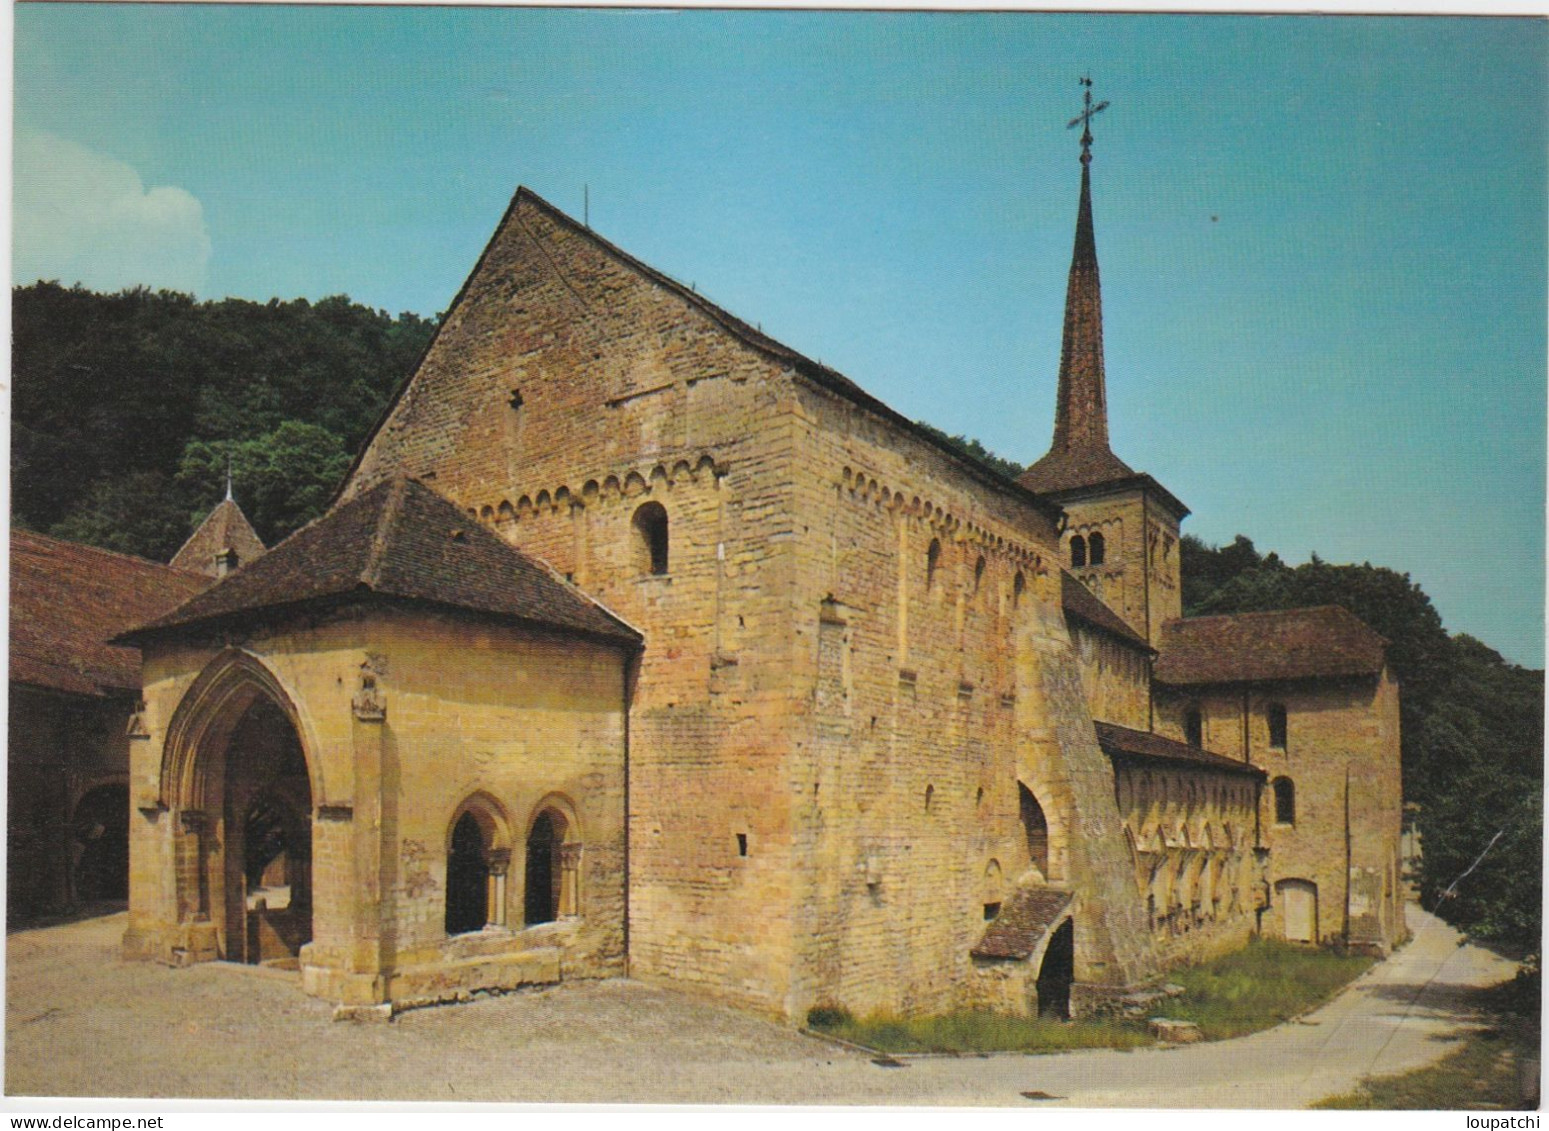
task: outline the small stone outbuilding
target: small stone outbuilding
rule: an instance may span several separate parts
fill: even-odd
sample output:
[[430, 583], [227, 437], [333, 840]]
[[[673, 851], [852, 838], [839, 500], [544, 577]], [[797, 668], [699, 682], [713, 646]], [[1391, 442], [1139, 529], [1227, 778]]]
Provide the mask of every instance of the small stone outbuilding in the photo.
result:
[[144, 731], [131, 757], [131, 900], [125, 954], [183, 964], [218, 958], [300, 969], [308, 992], [352, 1004], [442, 1000], [481, 990], [622, 972], [624, 963], [626, 723], [636, 632], [548, 569], [480, 527], [427, 487], [399, 477], [361, 494], [172, 612], [124, 636], [144, 651]]

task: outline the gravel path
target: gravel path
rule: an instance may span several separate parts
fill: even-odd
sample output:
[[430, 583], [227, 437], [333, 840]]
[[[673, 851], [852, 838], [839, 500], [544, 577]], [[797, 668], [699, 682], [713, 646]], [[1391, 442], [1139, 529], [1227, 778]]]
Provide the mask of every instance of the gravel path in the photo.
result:
[[1479, 948], [1461, 946], [1455, 931], [1414, 910], [1415, 941], [1328, 1006], [1299, 1023], [1232, 1042], [1131, 1052], [1103, 1050], [1041, 1057], [913, 1058], [902, 1068], [878, 1068], [869, 1058], [740, 1013], [629, 980], [574, 984], [402, 1014], [391, 1023], [334, 1023], [330, 1005], [301, 994], [297, 976], [219, 963], [177, 970], [117, 958], [123, 914], [15, 934], [8, 937], [5, 1091], [12, 1096], [641, 1103], [1035, 1105], [1020, 1093], [1040, 1090], [1076, 1106], [1197, 1107], [1296, 1107], [1351, 1088], [1363, 1077], [1432, 1063], [1470, 1022], [1470, 989], [1510, 977], [1512, 965]]

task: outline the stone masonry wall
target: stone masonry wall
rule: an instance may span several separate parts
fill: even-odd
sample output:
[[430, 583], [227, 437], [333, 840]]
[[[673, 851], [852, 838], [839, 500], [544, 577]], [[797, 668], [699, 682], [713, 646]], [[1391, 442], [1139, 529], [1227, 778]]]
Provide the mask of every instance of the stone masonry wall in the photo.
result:
[[[1060, 497], [1069, 517], [1062, 536], [1061, 563], [1153, 646], [1157, 646], [1163, 622], [1182, 616], [1178, 520], [1142, 487], [1127, 487], [1110, 493], [1095, 487], [1090, 497]], [[1074, 566], [1071, 543], [1078, 534], [1088, 541], [1094, 532], [1103, 533], [1106, 554], [1101, 565]]]
[[1144, 900], [1155, 949], [1165, 965], [1201, 960], [1243, 945], [1256, 930], [1264, 879], [1256, 861], [1259, 782], [1250, 776], [1134, 757], [1116, 766], [1118, 802], [1135, 855], [1135, 883]]
[[[397, 470], [422, 476], [518, 546], [549, 562], [646, 635], [631, 720], [630, 968], [638, 977], [662, 979], [762, 1011], [783, 1015], [792, 960], [790, 797], [785, 789], [791, 725], [789, 680], [793, 465], [792, 380], [783, 363], [744, 343], [685, 296], [528, 196], [517, 199], [416, 376], [364, 455], [349, 492]], [[654, 574], [636, 516], [647, 502], [666, 509], [668, 568]]]
[[[553, 975], [517, 974], [512, 983], [623, 972], [624, 965], [625, 660], [618, 650], [569, 638], [438, 614], [356, 609], [309, 621], [253, 631], [241, 651], [271, 676], [295, 716], [312, 783], [312, 941], [300, 952], [304, 981], [309, 991], [347, 1002], [447, 996], [489, 986], [490, 969], [532, 951], [556, 958], [527, 965]], [[174, 961], [190, 947], [188, 900], [200, 883], [175, 782], [162, 778], [163, 753], [176, 712], [192, 709], [202, 674], [234, 654], [214, 646], [151, 644], [146, 649], [146, 715], [152, 738], [135, 747], [131, 849], [132, 884], [127, 954]], [[470, 945], [445, 934], [446, 868], [453, 820], [472, 797], [499, 827], [490, 847], [510, 853], [502, 932], [486, 933], [477, 948], [485, 967], [454, 969]], [[565, 814], [579, 848], [577, 913], [552, 925], [523, 928], [525, 838], [539, 811], [549, 806]], [[221, 867], [206, 876], [213, 947], [226, 954]], [[218, 797], [224, 747], [219, 718], [198, 755]], [[360, 718], [352, 705], [368, 670], [386, 714], [379, 722]], [[219, 804], [205, 806], [215, 852], [223, 839]]]
[[1150, 729], [1150, 657], [1135, 647], [1120, 643], [1111, 635], [1089, 627], [1077, 619], [1067, 617], [1067, 626], [1080, 666], [1085, 694], [1092, 718], [1143, 731]]
[[[1381, 679], [1313, 680], [1241, 688], [1157, 689], [1157, 731], [1183, 741], [1183, 712], [1196, 706], [1202, 714], [1205, 748], [1232, 758], [1246, 757], [1269, 774], [1259, 813], [1262, 839], [1270, 851], [1271, 907], [1263, 925], [1270, 934], [1284, 934], [1283, 900], [1274, 897], [1286, 881], [1305, 881], [1317, 886], [1317, 935], [1323, 942], [1369, 941], [1390, 947], [1404, 938], [1398, 856], [1402, 817], [1396, 684], [1385, 674]], [[1294, 822], [1276, 820], [1274, 781], [1288, 778], [1294, 789]], [[1267, 710], [1277, 703], [1287, 710], [1287, 734], [1284, 748], [1271, 747]]]
[[[841, 1004], [853, 1010], [937, 1012], [972, 1004], [970, 951], [985, 929], [986, 905], [1000, 903], [1020, 882], [1066, 884], [1079, 891], [1077, 979], [1124, 985], [1146, 969], [1143, 943], [1113, 937], [1139, 915], [1106, 758], [1098, 751], [1060, 607], [1054, 531], [1049, 516], [1010, 492], [987, 485], [926, 442], [820, 389], [803, 388], [800, 470], [795, 709], [807, 718], [789, 781], [804, 896], [796, 901], [797, 935], [807, 946], [789, 1011], [798, 1015], [813, 1004]], [[1048, 876], [1034, 866], [1020, 812], [1018, 781], [1031, 788], [1048, 818]], [[1049, 695], [1049, 665], [1060, 667], [1072, 695]], [[1026, 642], [1046, 624], [1059, 634], [1045, 650]], [[1042, 675], [1031, 681], [1023, 671], [1031, 661]]]

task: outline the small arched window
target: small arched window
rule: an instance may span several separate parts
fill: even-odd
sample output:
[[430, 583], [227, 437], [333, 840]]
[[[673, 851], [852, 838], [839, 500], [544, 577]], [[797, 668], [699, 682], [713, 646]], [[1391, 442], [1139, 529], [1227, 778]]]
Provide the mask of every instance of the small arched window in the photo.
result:
[[984, 574], [987, 566], [986, 560], [982, 555], [977, 558], [974, 570], [973, 585], [973, 595], [977, 596], [980, 591]]
[[1284, 750], [1287, 744], [1287, 715], [1286, 708], [1281, 704], [1271, 704], [1267, 710], [1267, 717], [1270, 748]]
[[638, 564], [639, 571], [660, 576], [668, 573], [669, 561], [668, 514], [660, 502], [651, 501], [641, 505], [634, 514], [633, 525], [636, 533]]
[[928, 548], [927, 555], [927, 563], [926, 586], [927, 592], [933, 590], [941, 553], [941, 545], [939, 539], [933, 538]]
[[578, 865], [580, 846], [570, 822], [556, 808], [543, 808], [534, 822], [527, 838], [524, 901], [524, 916], [527, 926], [548, 922], [578, 914]]
[[1025, 578], [1022, 572], [1018, 571], [1014, 577], [1012, 591], [1012, 609], [1015, 610], [1018, 608], [1026, 586]]
[[444, 927], [448, 936], [482, 930], [489, 920], [488, 880], [489, 874], [488, 846], [483, 831], [473, 813], [465, 811], [455, 824], [448, 853]]
[[1094, 566], [1103, 564], [1105, 559], [1105, 539], [1101, 533], [1094, 532], [1090, 536], [1088, 542], [1089, 564]]
[[1191, 707], [1185, 712], [1184, 720], [1185, 739], [1188, 745], [1198, 748], [1203, 748], [1203, 720], [1201, 710], [1197, 707]]
[[1071, 563], [1073, 567], [1084, 567], [1087, 563], [1087, 547], [1085, 539], [1080, 535], [1076, 535], [1071, 538], [1070, 549]]
[[1273, 786], [1276, 824], [1293, 825], [1295, 821], [1295, 802], [1294, 785], [1289, 778], [1282, 777], [1275, 780]]

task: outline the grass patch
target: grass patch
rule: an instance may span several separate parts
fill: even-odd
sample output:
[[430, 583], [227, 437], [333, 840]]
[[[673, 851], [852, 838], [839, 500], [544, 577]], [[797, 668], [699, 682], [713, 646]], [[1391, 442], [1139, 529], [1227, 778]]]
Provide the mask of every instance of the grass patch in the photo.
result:
[[[1169, 980], [1185, 987], [1185, 994], [1159, 1002], [1150, 1015], [1196, 1022], [1207, 1040], [1224, 1039], [1270, 1028], [1321, 1003], [1369, 967], [1374, 960], [1259, 938], [1234, 954], [1170, 972]], [[1145, 1020], [1094, 1018], [1071, 1022], [974, 1011], [919, 1018], [878, 1015], [858, 1019], [840, 1008], [818, 1007], [808, 1014], [809, 1029], [887, 1053], [1053, 1052], [1089, 1048], [1136, 1048], [1155, 1044]]]
[[1357, 1092], [1332, 1097], [1311, 1106], [1323, 1109], [1388, 1110], [1529, 1110], [1531, 1106], [1524, 1101], [1519, 1074], [1519, 1051], [1508, 1035], [1498, 1030], [1472, 1035], [1461, 1046], [1437, 1064], [1395, 1076], [1380, 1077], [1365, 1081]]
[[889, 1053], [969, 1053], [1009, 1051], [1050, 1052], [1089, 1048], [1135, 1048], [1155, 1043], [1143, 1023], [1101, 1019], [1066, 1022], [1044, 1018], [1016, 1017], [985, 1011], [973, 1011], [926, 1018], [900, 1018], [881, 1014], [858, 1020], [842, 1009], [820, 1008], [809, 1012], [808, 1025], [816, 1031]]
[[1195, 1022], [1208, 1040], [1225, 1039], [1263, 1030], [1282, 1023], [1322, 1003], [1372, 965], [1375, 959], [1260, 938], [1252, 940], [1243, 950], [1201, 964], [1171, 971], [1169, 980], [1185, 987], [1185, 994], [1161, 1004], [1153, 1015]]
[[1366, 1080], [1356, 1092], [1332, 1097], [1312, 1106], [1325, 1109], [1383, 1110], [1533, 1110], [1538, 1089], [1536, 1075], [1540, 1047], [1538, 971], [1532, 970], [1487, 994], [1483, 1003], [1492, 1016], [1493, 1028], [1467, 1036], [1459, 1047], [1434, 1065], [1406, 1073]]

